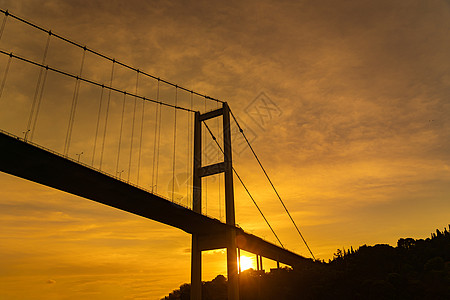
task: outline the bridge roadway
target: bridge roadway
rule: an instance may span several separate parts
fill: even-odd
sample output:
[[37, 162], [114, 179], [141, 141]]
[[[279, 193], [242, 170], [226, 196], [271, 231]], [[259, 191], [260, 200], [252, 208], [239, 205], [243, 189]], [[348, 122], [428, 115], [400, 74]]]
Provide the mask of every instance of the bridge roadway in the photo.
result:
[[246, 232], [241, 228], [228, 225], [218, 220], [195, 212], [187, 208], [101, 172], [88, 166], [66, 158], [59, 154], [24, 141], [23, 139], [0, 131], [0, 171], [72, 194], [76, 195], [122, 210], [178, 228], [190, 234], [199, 233], [199, 242], [201, 250], [212, 250], [226, 247], [226, 233], [230, 230], [235, 230], [237, 247], [243, 250], [295, 267], [300, 266], [310, 260]]

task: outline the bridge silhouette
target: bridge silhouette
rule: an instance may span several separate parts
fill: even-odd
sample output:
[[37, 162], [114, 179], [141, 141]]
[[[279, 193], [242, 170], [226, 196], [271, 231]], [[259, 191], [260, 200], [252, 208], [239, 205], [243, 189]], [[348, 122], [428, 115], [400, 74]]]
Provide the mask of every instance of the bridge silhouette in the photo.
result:
[[[242, 128], [226, 102], [190, 90], [142, 71], [39, 26], [6, 10], [0, 9], [4, 16], [0, 30], [0, 64], [3, 68], [0, 89], [0, 171], [91, 200], [178, 228], [192, 235], [191, 262], [191, 299], [201, 299], [201, 251], [226, 248], [227, 255], [228, 299], [239, 299], [240, 249], [256, 254], [259, 268], [263, 257], [297, 268], [304, 266], [308, 259], [285, 248], [233, 166], [233, 136], [240, 135], [251, 150], [313, 258], [312, 253], [250, 144]], [[246, 231], [235, 224], [234, 179], [240, 181], [280, 245], [276, 245]], [[207, 215], [208, 178], [218, 175], [218, 218]], [[186, 191], [180, 191], [177, 173], [181, 168], [186, 175]], [[163, 180], [169, 182], [166, 196], [161, 191]], [[144, 162], [151, 162], [152, 170], [143, 168]], [[146, 138], [146, 131], [154, 134], [150, 140]], [[30, 32], [37, 38], [31, 43]], [[18, 39], [19, 33], [27, 38]], [[76, 65], [74, 56], [81, 61]], [[147, 149], [153, 149], [150, 156]], [[150, 187], [145, 188], [144, 180]], [[221, 215], [225, 210], [225, 220]]]

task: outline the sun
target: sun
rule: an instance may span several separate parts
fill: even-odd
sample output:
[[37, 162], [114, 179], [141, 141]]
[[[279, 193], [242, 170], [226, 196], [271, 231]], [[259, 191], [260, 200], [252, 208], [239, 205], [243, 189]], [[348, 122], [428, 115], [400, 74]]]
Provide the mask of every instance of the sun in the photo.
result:
[[248, 270], [246, 269], [254, 268], [254, 258], [252, 257], [244, 256], [240, 256], [240, 267], [241, 271]]

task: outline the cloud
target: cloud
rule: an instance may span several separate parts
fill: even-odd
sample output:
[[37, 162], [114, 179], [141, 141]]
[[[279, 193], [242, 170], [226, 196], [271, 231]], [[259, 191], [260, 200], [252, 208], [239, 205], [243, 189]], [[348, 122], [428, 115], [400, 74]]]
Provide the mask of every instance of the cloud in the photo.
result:
[[[448, 199], [450, 131], [449, 113], [450, 71], [448, 30], [450, 17], [448, 2], [400, 1], [322, 1], [227, 1], [198, 1], [194, 2], [134, 1], [53, 1], [2, 1], [11, 11], [110, 56], [161, 77], [208, 95], [229, 101], [233, 112], [257, 135], [252, 144], [290, 211], [312, 246], [325, 258], [342, 245], [394, 241], [400, 233], [406, 236], [429, 231], [448, 219]], [[117, 292], [119, 277], [111, 274], [131, 274], [144, 269], [143, 281], [165, 274], [164, 266], [182, 266], [181, 276], [170, 274], [170, 280], [149, 297], [161, 296], [188, 279], [190, 237], [184, 233], [92, 202], [2, 175], [1, 221], [7, 246], [2, 251], [16, 263], [7, 266], [12, 273], [42, 273], [40, 267], [49, 266], [63, 277], [71, 272], [86, 280], [83, 287], [77, 286], [72, 290], [95, 297], [97, 280], [86, 273], [111, 277], [101, 285]], [[35, 136], [37, 142], [62, 152], [75, 82], [49, 73]], [[37, 70], [13, 61], [0, 104], [0, 127], [22, 136], [27, 123], [37, 80]], [[234, 165], [271, 223], [293, 249], [305, 253], [282, 208], [248, 149], [234, 158]], [[123, 137], [126, 141], [117, 162], [123, 95], [112, 92], [102, 169], [114, 175], [116, 170], [125, 170], [122, 176], [137, 180], [137, 156], [133, 156], [129, 170], [133, 98], [126, 97]], [[70, 156], [83, 151], [82, 162], [91, 162], [101, 90], [81, 84]], [[166, 195], [172, 175], [173, 111], [164, 108], [157, 191]], [[140, 183], [148, 188], [153, 186], [153, 153], [155, 105], [149, 103], [145, 108]], [[12, 40], [14, 50], [40, 61], [47, 36], [27, 34], [30, 38], [23, 41], [20, 27], [9, 19], [1, 42], [4, 49]], [[269, 237], [271, 233], [243, 189], [235, 182], [237, 220], [253, 233]], [[262, 90], [282, 110], [282, 115], [260, 130], [243, 111]], [[74, 73], [79, 72], [82, 53], [52, 39], [48, 61]], [[176, 174], [188, 170], [187, 149], [181, 149], [189, 128], [187, 115], [178, 113]], [[112, 65], [86, 54], [84, 74], [106, 84], [110, 81]], [[115, 65], [114, 84], [128, 91], [135, 91], [136, 75]], [[99, 165], [108, 95], [104, 90], [94, 165]], [[138, 93], [155, 98], [157, 93], [155, 82], [141, 76]], [[174, 103], [175, 91], [161, 84], [159, 99]], [[208, 194], [209, 212], [218, 205], [217, 190], [210, 182]], [[189, 105], [190, 94], [177, 91], [179, 105]], [[205, 110], [204, 98], [194, 97], [194, 109]], [[133, 155], [137, 154], [137, 136], [135, 131]], [[5, 66], [8, 57], [1, 57], [0, 66]], [[23, 237], [22, 243], [14, 243], [16, 237]], [[22, 82], [23, 77], [32, 78], [30, 82]], [[213, 102], [206, 110], [216, 108]]]

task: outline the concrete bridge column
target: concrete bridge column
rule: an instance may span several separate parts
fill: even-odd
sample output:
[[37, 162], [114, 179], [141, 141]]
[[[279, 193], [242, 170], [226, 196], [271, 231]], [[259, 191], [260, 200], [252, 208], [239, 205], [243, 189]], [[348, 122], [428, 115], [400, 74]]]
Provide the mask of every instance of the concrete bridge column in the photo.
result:
[[[225, 195], [226, 223], [231, 226], [235, 227], [235, 212], [234, 197], [233, 176], [232, 159], [231, 136], [230, 115], [230, 111], [227, 103], [223, 103], [223, 141], [224, 151]], [[236, 234], [235, 229], [229, 231], [228, 236], [227, 258], [228, 292], [228, 300], [239, 300], [239, 283], [238, 278], [237, 257]]]
[[[199, 173], [202, 166], [201, 143], [201, 128], [200, 113], [196, 111], [194, 119], [194, 140], [193, 144], [194, 148], [193, 175], [193, 211], [201, 214], [202, 182], [201, 177]], [[191, 300], [201, 300], [202, 290], [202, 253], [199, 244], [199, 234], [192, 234], [191, 261]]]
[[236, 235], [234, 230], [230, 230], [228, 234], [229, 245], [227, 248], [227, 264], [228, 286], [228, 300], [239, 300], [239, 287], [237, 259], [238, 259], [237, 254], [236, 240], [235, 239]]
[[191, 260], [191, 300], [201, 300], [202, 294], [202, 278], [201, 274], [202, 270], [202, 253], [199, 247], [198, 238], [198, 234], [193, 234], [192, 237]]

